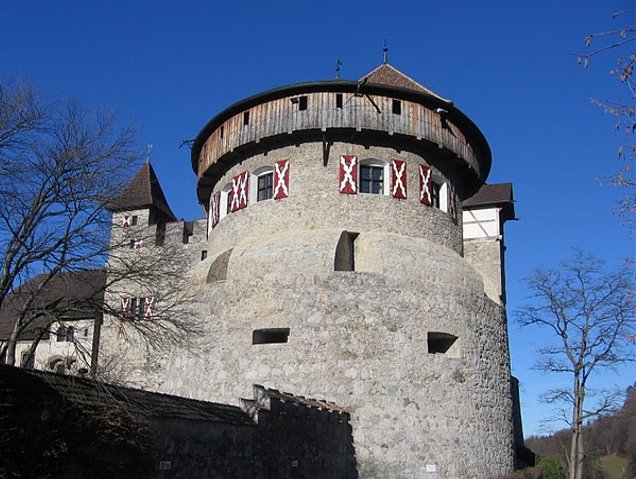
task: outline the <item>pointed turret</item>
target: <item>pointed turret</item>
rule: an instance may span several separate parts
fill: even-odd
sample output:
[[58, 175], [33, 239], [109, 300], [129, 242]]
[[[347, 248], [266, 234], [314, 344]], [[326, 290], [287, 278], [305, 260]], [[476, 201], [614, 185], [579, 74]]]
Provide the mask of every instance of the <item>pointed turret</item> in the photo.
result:
[[169, 206], [161, 187], [155, 172], [150, 162], [146, 162], [140, 169], [130, 182], [123, 188], [122, 192], [109, 203], [108, 210], [115, 212], [127, 211], [147, 208], [156, 214], [157, 219], [161, 218], [165, 222], [176, 221], [176, 217]]
[[377, 67], [363, 77], [361, 80], [365, 79], [370, 83], [379, 84], [394, 87], [402, 88], [425, 93], [447, 103], [452, 103], [451, 100], [443, 98], [400, 71], [388, 63], [382, 63]]

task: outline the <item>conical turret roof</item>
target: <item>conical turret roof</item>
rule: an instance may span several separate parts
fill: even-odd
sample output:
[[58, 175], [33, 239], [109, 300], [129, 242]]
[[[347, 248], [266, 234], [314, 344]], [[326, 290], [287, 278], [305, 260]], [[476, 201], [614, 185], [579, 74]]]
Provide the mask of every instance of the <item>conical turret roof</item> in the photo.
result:
[[377, 67], [363, 77], [361, 80], [366, 79], [369, 83], [373, 83], [412, 90], [425, 93], [447, 103], [452, 103], [451, 100], [441, 97], [418, 82], [403, 73], [388, 63], [383, 63]]
[[155, 172], [150, 162], [146, 162], [139, 170], [133, 178], [123, 189], [120, 195], [113, 199], [108, 205], [108, 209], [112, 211], [121, 211], [148, 208], [155, 208], [165, 215], [169, 220], [176, 221], [176, 217], [169, 206], [161, 187]]

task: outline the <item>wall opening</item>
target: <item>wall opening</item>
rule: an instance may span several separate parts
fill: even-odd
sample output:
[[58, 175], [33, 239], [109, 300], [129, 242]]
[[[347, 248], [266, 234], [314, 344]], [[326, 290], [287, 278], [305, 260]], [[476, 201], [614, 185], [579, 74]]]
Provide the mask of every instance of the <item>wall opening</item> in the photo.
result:
[[392, 103], [392, 113], [397, 115], [401, 115], [401, 102], [400, 100], [396, 100], [394, 99]]
[[166, 223], [162, 221], [162, 222], [157, 223], [155, 235], [155, 246], [160, 247], [164, 246], [165, 242], [166, 228]]
[[245, 126], [249, 124], [249, 122], [250, 116], [249, 111], [245, 111], [243, 115], [243, 125]]
[[428, 332], [427, 336], [428, 354], [445, 354], [449, 353], [454, 352], [454, 346], [458, 338], [458, 337], [447, 333], [439, 332]]
[[206, 258], [207, 260], [208, 254], [207, 250], [202, 250], [201, 253], [201, 261], [205, 260]]
[[283, 343], [287, 343], [289, 335], [290, 329], [288, 328], [267, 328], [265, 329], [259, 329], [253, 330], [252, 339], [252, 344], [264, 344]]
[[336, 108], [340, 109], [343, 108], [343, 95], [339, 93], [337, 94], [336, 95]]
[[334, 263], [334, 271], [355, 271], [356, 241], [360, 233], [354, 232], [344, 231], [341, 235], [336, 248]]
[[299, 99], [299, 110], [302, 111], [303, 111], [307, 110], [308, 104], [308, 97], [306, 96], [300, 96]]
[[210, 267], [208, 273], [206, 280], [206, 283], [210, 283], [227, 280], [227, 271], [230, 257], [233, 249], [229, 249], [224, 252], [220, 254], [215, 258]]

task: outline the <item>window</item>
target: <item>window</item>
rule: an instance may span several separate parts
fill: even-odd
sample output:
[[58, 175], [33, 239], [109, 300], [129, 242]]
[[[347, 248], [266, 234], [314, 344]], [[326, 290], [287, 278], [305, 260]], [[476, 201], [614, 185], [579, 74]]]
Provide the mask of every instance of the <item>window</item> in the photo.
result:
[[337, 94], [336, 97], [336, 108], [340, 109], [343, 108], [343, 95], [341, 94]]
[[273, 186], [274, 178], [274, 168], [269, 165], [265, 165], [256, 169], [251, 173], [249, 181], [249, 189], [248, 191], [249, 203], [254, 203], [272, 199], [274, 190]]
[[227, 183], [221, 190], [219, 210], [219, 218], [222, 218], [228, 215], [231, 211], [231, 183]]
[[55, 363], [54, 368], [54, 372], [57, 374], [64, 375], [66, 372], [66, 366], [63, 360], [60, 360]]
[[273, 198], [273, 172], [270, 171], [262, 174], [257, 177], [257, 201], [261, 201]]
[[396, 100], [394, 99], [392, 103], [392, 113], [397, 115], [401, 115], [401, 102], [400, 100]]
[[439, 209], [440, 207], [440, 196], [441, 186], [440, 184], [435, 182], [431, 182], [431, 206], [432, 206]]
[[262, 344], [283, 343], [287, 343], [290, 330], [289, 328], [270, 328], [266, 329], [257, 329], [253, 331], [252, 340], [252, 344]]
[[300, 96], [299, 99], [299, 109], [300, 111], [304, 111], [307, 110], [308, 102], [308, 97], [306, 96]]
[[130, 312], [130, 316], [133, 318], [137, 318], [139, 317], [139, 313], [140, 301], [136, 298], [131, 298]]
[[138, 225], [138, 217], [137, 215], [133, 215], [131, 219], [131, 226], [135, 226]]
[[74, 327], [70, 326], [66, 329], [66, 340], [67, 342], [71, 342], [74, 340], [75, 336], [75, 331]]
[[201, 253], [201, 261], [205, 260], [206, 259], [207, 259], [208, 254], [207, 250], [202, 250]]
[[243, 113], [243, 125], [246, 126], [249, 124], [250, 117], [250, 113], [251, 112], [247, 111]]
[[66, 332], [64, 327], [59, 327], [56, 332], [56, 342], [62, 342], [66, 340]]
[[361, 164], [360, 167], [360, 193], [383, 194], [384, 192], [384, 167], [375, 165]]
[[220, 128], [220, 138], [223, 138], [224, 136], [224, 128], [223, 124]]
[[450, 352], [458, 337], [447, 333], [439, 332], [428, 332], [427, 336], [428, 354], [445, 354]]

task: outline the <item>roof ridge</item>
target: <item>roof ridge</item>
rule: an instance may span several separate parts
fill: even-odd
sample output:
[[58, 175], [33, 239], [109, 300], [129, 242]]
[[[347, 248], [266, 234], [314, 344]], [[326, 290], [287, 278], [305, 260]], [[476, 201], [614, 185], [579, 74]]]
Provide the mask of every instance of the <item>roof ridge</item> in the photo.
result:
[[382, 70], [388, 68], [392, 73], [401, 77], [407, 81], [407, 85], [409, 83], [413, 84], [416, 88], [404, 85], [401, 85], [394, 81], [393, 82], [378, 80], [379, 81], [370, 80], [371, 83], [385, 84], [422, 92], [426, 93], [446, 103], [453, 104], [452, 100], [443, 97], [439, 95], [404, 73], [391, 64], [387, 62], [386, 63], [382, 63], [362, 77], [360, 80], [374, 76], [372, 75], [382, 76]]

